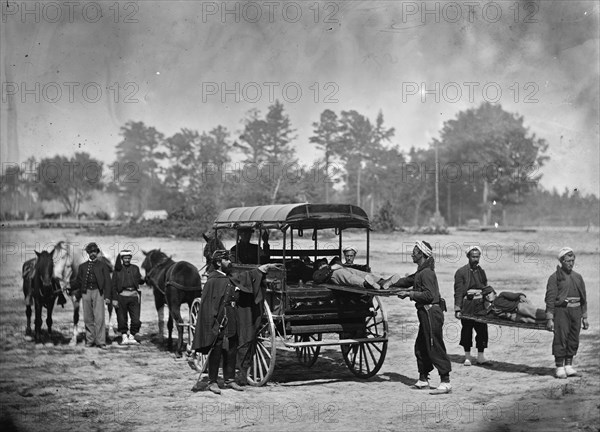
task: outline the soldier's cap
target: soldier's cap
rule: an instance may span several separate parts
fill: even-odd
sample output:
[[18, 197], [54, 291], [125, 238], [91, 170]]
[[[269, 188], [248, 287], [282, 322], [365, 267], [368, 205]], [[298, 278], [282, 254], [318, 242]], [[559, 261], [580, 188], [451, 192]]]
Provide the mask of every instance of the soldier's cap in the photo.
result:
[[88, 253], [94, 252], [99, 253], [100, 251], [99, 247], [98, 246], [95, 242], [90, 242], [85, 248], [86, 253], [90, 254]]
[[491, 293], [495, 293], [495, 291], [492, 286], [487, 285], [489, 286], [484, 287], [481, 292], [483, 297], [484, 297]]
[[357, 248], [353, 246], [348, 246], [343, 249], [343, 253], [352, 252], [356, 255], [358, 252]]
[[468, 248], [466, 252], [466, 256], [469, 257], [471, 252], [473, 251], [477, 251], [481, 254], [482, 254], [482, 250], [479, 246], [475, 245], [473, 245]]
[[217, 250], [213, 252], [212, 258], [213, 262], [219, 262], [224, 259], [230, 259], [230, 252], [227, 250]]
[[559, 251], [558, 255], [558, 259], [561, 260], [566, 255], [570, 253], [574, 255], [574, 252], [572, 248], [568, 247], [564, 247]]

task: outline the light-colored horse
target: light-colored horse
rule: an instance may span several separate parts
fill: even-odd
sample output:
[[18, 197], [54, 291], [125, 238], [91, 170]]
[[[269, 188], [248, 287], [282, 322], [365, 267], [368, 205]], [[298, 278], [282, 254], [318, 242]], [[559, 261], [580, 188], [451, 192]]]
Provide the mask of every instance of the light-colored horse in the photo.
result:
[[[69, 345], [76, 345], [77, 341], [77, 337], [80, 331], [78, 326], [80, 314], [80, 306], [81, 294], [73, 290], [71, 285], [76, 279], [79, 266], [87, 260], [87, 255], [83, 249], [77, 250], [64, 241], [60, 241], [55, 245], [53, 254], [54, 266], [54, 277], [58, 279], [65, 295], [71, 299], [73, 306], [73, 315], [72, 338]], [[109, 318], [108, 328], [110, 332], [113, 328], [113, 317], [117, 314], [113, 314], [112, 304], [108, 306]], [[109, 260], [100, 251], [99, 258], [107, 264], [112, 274], [113, 266]]]

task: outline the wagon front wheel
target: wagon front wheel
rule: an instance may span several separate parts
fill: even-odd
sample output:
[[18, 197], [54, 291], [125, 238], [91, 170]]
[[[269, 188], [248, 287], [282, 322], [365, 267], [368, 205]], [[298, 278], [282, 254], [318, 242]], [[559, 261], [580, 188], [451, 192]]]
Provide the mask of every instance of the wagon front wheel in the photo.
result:
[[[309, 368], [312, 367], [318, 358], [320, 351], [321, 346], [304, 346], [300, 347], [295, 348], [297, 358], [300, 363]], [[319, 332], [318, 334], [308, 335], [294, 335], [295, 342], [316, 342], [322, 340], [322, 336]]]
[[256, 334], [256, 339], [250, 345], [248, 352], [249, 360], [249, 364], [247, 364], [246, 377], [248, 384], [254, 386], [261, 386], [267, 383], [273, 374], [275, 364], [276, 350], [275, 339], [276, 335], [273, 317], [267, 302], [265, 300], [264, 305], [264, 310], [260, 326]]
[[367, 341], [354, 344], [347, 344], [341, 345], [341, 349], [345, 363], [352, 373], [358, 377], [366, 379], [373, 376], [379, 371], [383, 364], [387, 350], [387, 334], [388, 330], [387, 317], [378, 298], [373, 296], [369, 315], [365, 319], [365, 328], [357, 337], [370, 339], [371, 338], [381, 338], [385, 340], [371, 342]]
[[199, 352], [193, 353], [192, 350], [192, 344], [194, 339], [196, 326], [198, 320], [200, 315], [200, 298], [196, 298], [192, 303], [189, 312], [188, 340], [188, 344], [187, 348], [192, 362], [190, 365], [199, 372], [205, 370], [205, 365], [208, 360], [208, 356]]

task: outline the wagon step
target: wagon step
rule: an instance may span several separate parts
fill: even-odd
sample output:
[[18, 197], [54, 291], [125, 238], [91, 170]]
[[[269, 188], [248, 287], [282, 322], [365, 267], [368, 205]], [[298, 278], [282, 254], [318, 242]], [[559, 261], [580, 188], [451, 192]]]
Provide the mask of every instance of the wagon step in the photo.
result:
[[329, 340], [314, 341], [302, 342], [288, 342], [284, 341], [284, 346], [292, 348], [308, 347], [315, 346], [332, 346], [339, 345], [356, 344], [368, 342], [369, 343], [380, 342], [384, 342], [388, 341], [388, 337], [374, 337], [372, 338], [361, 338], [351, 339]]

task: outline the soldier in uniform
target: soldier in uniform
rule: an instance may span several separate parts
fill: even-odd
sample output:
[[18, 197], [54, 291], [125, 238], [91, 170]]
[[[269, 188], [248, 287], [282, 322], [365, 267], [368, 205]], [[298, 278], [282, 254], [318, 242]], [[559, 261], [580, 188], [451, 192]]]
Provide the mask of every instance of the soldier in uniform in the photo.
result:
[[[112, 289], [110, 294], [106, 298], [111, 300], [113, 305], [117, 309], [118, 331], [122, 334], [121, 345], [137, 345], [139, 342], [135, 339], [135, 335], [139, 332], [141, 325], [140, 317], [141, 307], [141, 294], [139, 290], [139, 285], [144, 284], [144, 280], [137, 265], [131, 264], [132, 254], [131, 250], [121, 250], [114, 267], [114, 272], [112, 276]], [[128, 329], [128, 314], [131, 321]]]
[[106, 348], [105, 320], [104, 303], [104, 293], [110, 293], [111, 285], [111, 280], [108, 266], [102, 261], [98, 257], [100, 250], [96, 243], [92, 242], [86, 246], [85, 250], [89, 257], [88, 261], [81, 264], [78, 269], [77, 277], [72, 285], [73, 289], [81, 291], [87, 345], [91, 347], [95, 346], [102, 349]]
[[345, 262], [342, 264], [346, 267], [352, 268], [366, 272], [371, 272], [371, 268], [367, 265], [354, 264], [354, 261], [357, 255], [358, 251], [354, 246], [347, 246], [342, 251], [344, 256]]
[[[199, 316], [197, 323], [192, 349], [206, 354], [210, 352], [208, 360], [208, 371], [209, 379], [208, 390], [216, 394], [222, 394], [217, 381], [219, 368], [222, 357], [225, 387], [240, 391], [244, 390], [235, 380], [235, 376], [238, 348], [246, 345], [254, 338], [255, 318], [260, 319], [260, 313], [254, 313], [252, 306], [256, 304], [256, 300], [262, 301], [260, 294], [260, 285], [265, 274], [275, 264], [264, 264], [257, 268], [235, 276], [231, 276], [232, 264], [228, 250], [218, 250], [213, 253], [212, 260], [215, 270], [210, 273], [202, 293]], [[248, 296], [253, 300], [248, 302]]]
[[555, 357], [556, 377], [562, 379], [572, 376], [578, 376], [577, 372], [572, 365], [573, 359], [578, 350], [580, 329], [588, 330], [589, 326], [587, 318], [587, 304], [585, 284], [581, 275], [573, 270], [575, 259], [575, 255], [572, 248], [565, 247], [560, 250], [558, 257], [560, 264], [548, 280], [545, 299], [546, 309], [547, 329], [554, 332], [554, 337], [552, 345], [552, 353]]
[[440, 376], [441, 384], [430, 394], [439, 394], [450, 393], [452, 388], [450, 382], [451, 363], [447, 354], [443, 338], [444, 311], [446, 310], [444, 299], [440, 295], [437, 279], [434, 269], [434, 260], [431, 245], [424, 241], [418, 241], [413, 249], [412, 256], [413, 262], [418, 265], [416, 273], [401, 279], [391, 286], [406, 288], [415, 287], [411, 290], [402, 292], [397, 296], [402, 299], [407, 297], [415, 303], [419, 325], [418, 335], [415, 344], [415, 352], [419, 375], [418, 381], [414, 384], [413, 389], [429, 389], [429, 373], [436, 367]]
[[487, 277], [485, 271], [480, 267], [479, 262], [482, 250], [477, 246], [472, 246], [467, 250], [466, 255], [468, 259], [468, 264], [458, 269], [455, 274], [454, 279], [454, 286], [455, 314], [456, 318], [461, 320], [461, 336], [459, 345], [463, 346], [465, 354], [464, 366], [470, 366], [475, 361], [471, 356], [471, 349], [473, 342], [473, 329], [476, 334], [475, 340], [476, 346], [478, 352], [477, 363], [482, 364], [488, 363], [484, 355], [484, 351], [488, 344], [488, 328], [486, 323], [482, 323], [471, 320], [461, 319], [462, 315], [461, 310], [464, 298], [469, 290], [480, 290], [487, 286]]

